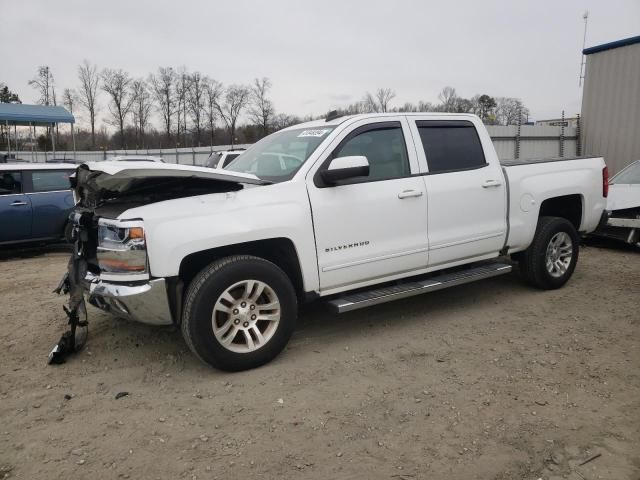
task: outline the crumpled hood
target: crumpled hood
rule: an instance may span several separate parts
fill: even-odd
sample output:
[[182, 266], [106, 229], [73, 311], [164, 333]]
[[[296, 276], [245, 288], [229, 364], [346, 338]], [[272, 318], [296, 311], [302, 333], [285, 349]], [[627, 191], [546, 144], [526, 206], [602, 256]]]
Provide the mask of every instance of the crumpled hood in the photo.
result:
[[152, 178], [198, 178], [222, 181], [260, 185], [270, 183], [259, 179], [255, 175], [210, 168], [176, 164], [148, 162], [123, 162], [119, 161], [113, 162], [87, 162], [78, 168], [86, 168], [93, 172], [100, 172], [107, 175], [94, 175], [95, 182], [102, 188], [113, 191], [124, 192], [139, 179]]
[[271, 182], [261, 180], [254, 175], [195, 166], [144, 162], [88, 162], [78, 167], [72, 183], [79, 206], [92, 209], [109, 204], [120, 203], [120, 209], [143, 205], [176, 198], [240, 190], [247, 185], [265, 185]]

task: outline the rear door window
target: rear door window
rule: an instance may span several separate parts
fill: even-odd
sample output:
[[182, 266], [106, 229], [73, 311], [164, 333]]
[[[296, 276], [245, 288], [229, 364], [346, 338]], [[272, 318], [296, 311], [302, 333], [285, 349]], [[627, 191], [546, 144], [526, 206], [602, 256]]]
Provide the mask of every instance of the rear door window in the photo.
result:
[[73, 172], [69, 170], [50, 170], [48, 171], [33, 171], [32, 176], [33, 192], [43, 192], [65, 190], [71, 189], [70, 180], [70, 176]]
[[416, 121], [430, 173], [441, 173], [468, 170], [483, 167], [487, 165], [482, 146], [475, 127], [471, 122], [463, 121]]
[[11, 171], [2, 171], [0, 174], [0, 195], [6, 195], [17, 194], [22, 193], [22, 176], [21, 172]]

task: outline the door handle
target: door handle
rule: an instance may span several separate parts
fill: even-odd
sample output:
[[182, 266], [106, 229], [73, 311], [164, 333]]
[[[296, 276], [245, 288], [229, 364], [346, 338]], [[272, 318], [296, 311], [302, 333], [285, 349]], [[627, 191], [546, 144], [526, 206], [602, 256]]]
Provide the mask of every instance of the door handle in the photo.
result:
[[486, 180], [482, 185], [483, 188], [487, 188], [498, 187], [502, 185], [502, 183], [501, 182], [496, 180], [490, 179], [491, 180]]
[[27, 204], [26, 202], [20, 201], [14, 201], [14, 202], [9, 205], [12, 206], [26, 206]]
[[423, 191], [413, 190], [404, 190], [398, 194], [398, 198], [401, 199], [409, 198], [414, 197], [419, 197], [423, 195]]

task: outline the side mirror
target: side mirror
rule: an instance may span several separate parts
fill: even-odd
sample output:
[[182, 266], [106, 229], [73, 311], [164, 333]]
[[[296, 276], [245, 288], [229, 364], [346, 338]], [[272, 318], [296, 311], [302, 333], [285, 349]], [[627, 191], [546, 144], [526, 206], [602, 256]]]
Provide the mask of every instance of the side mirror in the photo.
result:
[[328, 185], [333, 185], [339, 181], [359, 177], [365, 177], [369, 176], [369, 162], [365, 156], [346, 156], [333, 159], [326, 170], [322, 170], [320, 174], [323, 181]]

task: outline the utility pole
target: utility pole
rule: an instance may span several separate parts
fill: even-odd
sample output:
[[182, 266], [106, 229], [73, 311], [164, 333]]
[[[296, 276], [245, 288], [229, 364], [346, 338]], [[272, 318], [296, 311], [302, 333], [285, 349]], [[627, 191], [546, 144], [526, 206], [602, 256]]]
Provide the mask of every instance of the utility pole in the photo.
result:
[[[584, 26], [583, 41], [582, 50], [584, 50], [586, 45], [586, 39], [588, 20], [589, 14], [588, 10], [583, 14]], [[585, 72], [585, 64], [586, 62], [584, 53], [581, 56], [580, 70], [579, 79], [579, 87], [581, 87]]]

